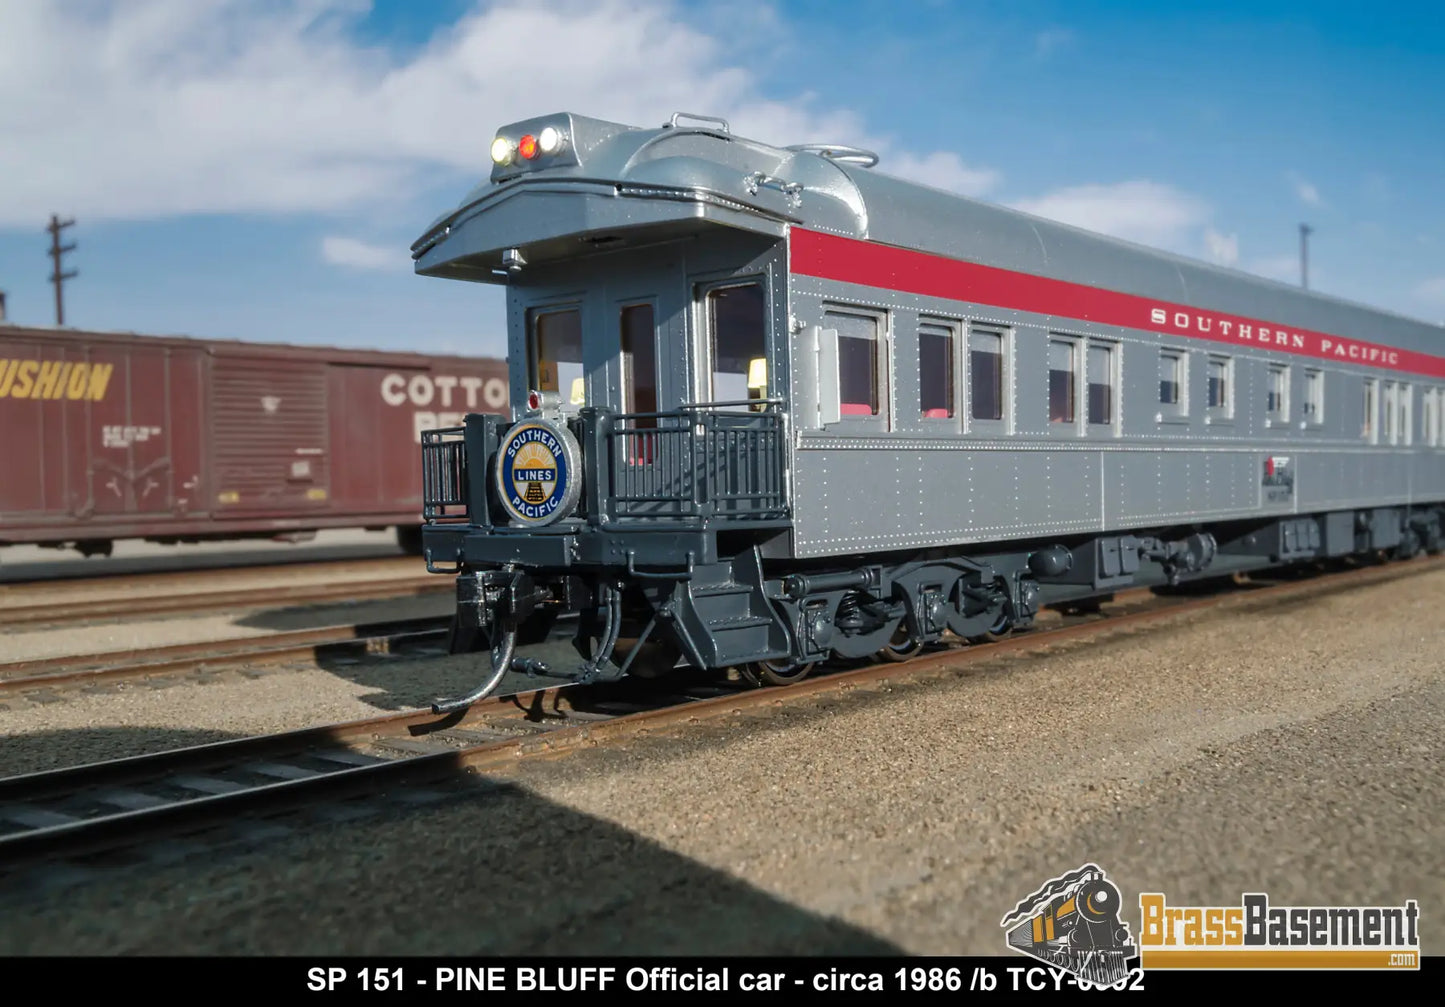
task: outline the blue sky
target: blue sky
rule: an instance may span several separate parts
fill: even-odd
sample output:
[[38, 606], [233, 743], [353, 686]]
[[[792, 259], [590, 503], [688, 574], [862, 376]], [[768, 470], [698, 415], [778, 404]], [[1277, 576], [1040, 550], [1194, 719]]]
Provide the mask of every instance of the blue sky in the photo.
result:
[[488, 170], [486, 147], [499, 124], [560, 109], [650, 126], [681, 110], [727, 115], [736, 131], [779, 143], [846, 142], [879, 149], [884, 171], [1288, 282], [1298, 282], [1298, 224], [1310, 223], [1310, 287], [1429, 321], [1445, 322], [1445, 15], [1437, 5], [1392, 10], [1357, 4], [948, 3], [919, 0], [753, 4], [619, 0], [520, 4], [445, 0], [130, 0], [124, 3], [0, 3], [0, 281], [15, 323], [54, 323], [44, 227], [51, 211], [75, 218], [65, 321], [80, 328], [499, 355], [502, 351], [502, 301], [494, 288], [413, 276], [407, 245]]

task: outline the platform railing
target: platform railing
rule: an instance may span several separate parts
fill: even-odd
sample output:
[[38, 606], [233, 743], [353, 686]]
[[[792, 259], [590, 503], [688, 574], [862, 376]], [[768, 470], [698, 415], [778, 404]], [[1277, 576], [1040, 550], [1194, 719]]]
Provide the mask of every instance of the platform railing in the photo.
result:
[[[582, 522], [598, 525], [624, 523], [635, 526], [656, 522], [673, 528], [710, 522], [779, 522], [789, 517], [786, 471], [786, 417], [779, 399], [690, 405], [670, 412], [616, 414], [604, 409], [587, 407], [567, 423], [582, 450], [584, 489], [576, 511], [553, 531]], [[499, 416], [468, 415], [465, 426], [423, 432], [421, 440], [423, 468], [423, 517], [428, 524], [491, 525], [487, 471], [508, 424]]]
[[784, 474], [786, 462], [784, 416], [778, 400], [691, 405], [672, 412], [598, 415], [599, 444], [606, 452], [603, 468], [609, 475], [608, 487], [598, 500], [609, 520], [677, 519], [774, 520], [787, 517], [788, 505]]
[[466, 428], [456, 427], [423, 431], [421, 436], [423, 485], [423, 519], [429, 523], [452, 523], [465, 522], [468, 518], [467, 468], [464, 436]]

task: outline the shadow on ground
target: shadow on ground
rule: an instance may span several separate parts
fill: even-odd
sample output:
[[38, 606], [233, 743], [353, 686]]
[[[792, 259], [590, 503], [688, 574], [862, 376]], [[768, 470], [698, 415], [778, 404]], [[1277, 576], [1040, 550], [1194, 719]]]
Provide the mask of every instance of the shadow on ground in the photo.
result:
[[[186, 859], [106, 868], [81, 881], [62, 882], [53, 868], [37, 867], [0, 885], [0, 955], [137, 954], [457, 954], [480, 955], [704, 954], [891, 955], [900, 949], [839, 920], [820, 917], [607, 821], [540, 798], [524, 788], [459, 773], [453, 778], [269, 819], [275, 838], [206, 847]], [[336, 822], [342, 807], [353, 820]], [[194, 740], [182, 732], [175, 743]]]

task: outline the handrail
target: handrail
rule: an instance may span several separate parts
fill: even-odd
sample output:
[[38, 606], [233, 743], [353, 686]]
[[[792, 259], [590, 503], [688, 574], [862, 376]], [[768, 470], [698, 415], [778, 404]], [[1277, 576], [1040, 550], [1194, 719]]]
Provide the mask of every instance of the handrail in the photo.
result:
[[720, 117], [682, 112], [675, 112], [667, 126], [677, 128], [679, 118], [685, 118], [719, 124], [724, 132], [731, 134], [730, 126], [727, 120]]
[[867, 149], [845, 145], [829, 144], [801, 144], [784, 148], [792, 151], [806, 153], [813, 153], [831, 160], [858, 165], [867, 168], [876, 166], [880, 159], [877, 153]]
[[[756, 399], [710, 402], [703, 402], [685, 403], [678, 407], [678, 411], [707, 409], [711, 408], [752, 406], [761, 405], [785, 405], [785, 400], [781, 398], [760, 398]], [[659, 412], [658, 416], [667, 415]]]

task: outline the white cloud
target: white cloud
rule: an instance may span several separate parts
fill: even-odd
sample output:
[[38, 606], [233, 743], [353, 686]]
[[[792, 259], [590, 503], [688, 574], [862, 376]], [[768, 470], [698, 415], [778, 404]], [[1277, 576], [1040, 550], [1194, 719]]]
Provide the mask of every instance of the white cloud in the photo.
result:
[[395, 247], [374, 245], [355, 239], [336, 236], [326, 236], [322, 242], [322, 255], [325, 261], [337, 265], [361, 269], [378, 270], [397, 268], [410, 268], [411, 263], [402, 244]]
[[1146, 180], [1133, 180], [1115, 184], [1089, 184], [1060, 189], [1040, 197], [1014, 202], [1012, 206], [1026, 212], [1139, 243], [1176, 250], [1191, 250], [1196, 247], [1197, 230], [1208, 218], [1209, 209], [1201, 199], [1164, 184]]
[[1054, 27], [1038, 32], [1034, 37], [1035, 57], [1042, 59], [1046, 58], [1059, 49], [1072, 43], [1075, 33], [1070, 29]]
[[1433, 307], [1445, 307], [1445, 276], [1425, 280], [1417, 285], [1413, 291], [1414, 296], [1420, 301]]
[[1297, 255], [1284, 254], [1251, 261], [1243, 267], [1247, 271], [1267, 278], [1289, 283], [1298, 283], [1300, 279], [1300, 261]]
[[352, 31], [368, 6], [355, 0], [102, 0], [85, 4], [0, 3], [0, 224], [33, 227], [52, 211], [86, 217], [140, 219], [192, 213], [327, 212], [366, 206], [382, 212], [443, 172], [481, 178], [489, 164], [487, 148], [496, 125], [562, 109], [643, 126], [658, 124], [679, 109], [727, 116], [737, 132], [778, 143], [845, 142], [871, 147], [885, 156], [884, 168], [974, 194], [993, 183], [994, 173], [966, 166], [950, 153], [897, 151], [895, 144], [868, 136], [859, 117], [806, 94], [768, 101], [755, 90], [755, 75], [669, 4], [646, 0], [541, 3], [513, 0], [479, 5], [405, 57], [359, 42]]
[[1233, 267], [1238, 264], [1239, 254], [1238, 234], [1225, 235], [1210, 227], [1205, 229], [1204, 240], [1210, 259], [1217, 264], [1228, 267]]
[[1297, 197], [1303, 203], [1310, 206], [1320, 206], [1322, 201], [1318, 190], [1316, 186], [1295, 172], [1288, 172], [1287, 177], [1293, 186]]
[[968, 167], [955, 153], [940, 151], [921, 157], [904, 152], [892, 156], [885, 167], [889, 173], [923, 184], [969, 196], [979, 196], [993, 189], [999, 183], [999, 173], [993, 170]]

